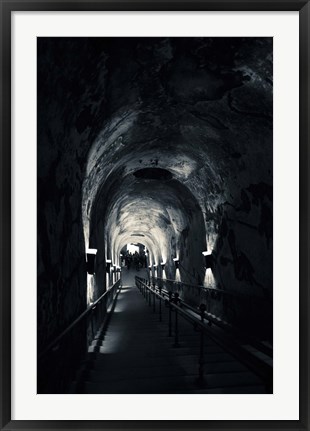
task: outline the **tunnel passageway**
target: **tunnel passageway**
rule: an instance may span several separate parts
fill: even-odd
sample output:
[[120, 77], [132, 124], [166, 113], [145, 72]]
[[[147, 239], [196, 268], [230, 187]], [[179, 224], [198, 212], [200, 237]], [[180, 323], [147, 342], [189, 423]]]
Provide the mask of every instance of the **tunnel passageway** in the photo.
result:
[[179, 321], [180, 341], [178, 348], [174, 346], [174, 336], [168, 336], [168, 308], [163, 306], [162, 322], [159, 321], [158, 315], [144, 298], [135, 285], [135, 276], [144, 277], [143, 270], [137, 271], [124, 269], [122, 275], [122, 287], [119, 292], [112, 315], [108, 326], [98, 333], [88, 350], [88, 355], [79, 378], [73, 383], [72, 390], [78, 393], [129, 394], [150, 393], [265, 393], [265, 387], [261, 380], [233, 357], [209, 339], [205, 339], [205, 376], [203, 385], [198, 382], [199, 334], [195, 333], [191, 325], [183, 321]]
[[[143, 259], [138, 275], [165, 285], [168, 291], [176, 286], [184, 293], [183, 297], [192, 307], [205, 307], [214, 323], [225, 324], [217, 330], [233, 334], [236, 347], [249, 341], [272, 357], [273, 324], [273, 39], [269, 37], [110, 37], [57, 38], [39, 37], [37, 48], [38, 115], [37, 124], [37, 301], [38, 393], [67, 393], [78, 364], [90, 348], [83, 376], [78, 384], [85, 392], [108, 391], [202, 391], [192, 384], [197, 371], [197, 354], [188, 353], [199, 344], [198, 335], [188, 323], [180, 321], [181, 347], [176, 349], [166, 334], [167, 315], [161, 325], [135, 286], [132, 272], [127, 272], [124, 256], [128, 244], [135, 246]], [[251, 373], [210, 338], [206, 340], [206, 371], [209, 391], [262, 391]], [[109, 311], [121, 276], [123, 284], [112, 315]], [[108, 318], [112, 318], [106, 330], [94, 342], [94, 335]], [[257, 360], [254, 356], [249, 358], [256, 367]], [[135, 374], [136, 384], [130, 379]]]

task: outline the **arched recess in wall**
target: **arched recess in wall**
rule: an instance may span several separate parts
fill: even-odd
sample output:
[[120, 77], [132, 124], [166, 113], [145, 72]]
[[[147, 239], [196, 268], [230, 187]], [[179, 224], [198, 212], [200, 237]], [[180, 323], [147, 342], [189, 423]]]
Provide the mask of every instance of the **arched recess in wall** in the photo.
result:
[[[104, 273], [104, 262], [105, 258], [118, 262], [120, 250], [126, 242], [140, 242], [142, 234], [145, 245], [151, 253], [151, 264], [159, 265], [163, 261], [166, 265], [166, 272], [170, 278], [175, 278], [176, 274], [173, 258], [178, 257], [181, 262], [180, 276], [186, 282], [196, 284], [203, 278], [202, 251], [205, 247], [205, 232], [203, 216], [198, 202], [189, 190], [179, 181], [172, 178], [168, 181], [146, 178], [136, 178], [135, 171], [122, 177], [118, 173], [110, 176], [102, 186], [97, 196], [90, 221], [90, 244], [97, 244], [99, 259], [97, 263], [103, 267], [98, 269], [96, 274]], [[104, 245], [101, 258], [99, 248]], [[97, 282], [101, 283], [98, 274]], [[110, 181], [113, 176], [115, 181]]]

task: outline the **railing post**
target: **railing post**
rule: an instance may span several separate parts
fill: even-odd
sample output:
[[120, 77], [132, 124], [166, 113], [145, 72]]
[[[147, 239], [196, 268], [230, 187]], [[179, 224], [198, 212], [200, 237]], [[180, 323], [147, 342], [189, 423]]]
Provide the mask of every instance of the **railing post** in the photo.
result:
[[155, 307], [156, 292], [155, 287], [154, 285], [153, 292], [153, 310], [154, 314], [156, 310]]
[[172, 314], [171, 316], [172, 310], [171, 304], [172, 300], [172, 291], [170, 291], [168, 292], [169, 298], [169, 331], [168, 336], [171, 337], [172, 333]]
[[92, 335], [92, 339], [94, 339], [94, 327], [93, 323], [94, 311], [96, 307], [95, 305], [92, 309], [90, 318], [91, 320], [91, 327]]
[[[175, 312], [175, 340], [174, 347], [179, 347], [179, 340], [178, 323], [178, 311], [176, 307]], [[179, 294], [180, 293], [176, 292], [174, 294], [174, 301], [175, 305], [178, 305], [179, 303]]]
[[[204, 332], [202, 327], [201, 326], [200, 333], [200, 346], [199, 365], [199, 375], [198, 382], [199, 384], [203, 384], [204, 380]], [[206, 309], [206, 305], [202, 303], [199, 307], [201, 319], [202, 324], [204, 321], [204, 316]]]
[[160, 294], [159, 299], [159, 320], [161, 323], [162, 319], [162, 315], [161, 302], [161, 285], [159, 288], [159, 296]]
[[103, 308], [102, 301], [101, 299], [98, 303], [98, 319], [100, 323], [99, 322], [99, 326], [100, 324], [103, 320]]

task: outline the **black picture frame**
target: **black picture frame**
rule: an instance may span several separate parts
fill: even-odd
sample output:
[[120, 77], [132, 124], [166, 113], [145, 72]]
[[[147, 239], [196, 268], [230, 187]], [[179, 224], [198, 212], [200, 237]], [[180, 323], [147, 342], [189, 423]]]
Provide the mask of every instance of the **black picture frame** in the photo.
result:
[[[0, 0], [1, 54], [1, 114], [0, 125], [1, 135], [0, 158], [1, 163], [0, 196], [1, 225], [0, 230], [0, 275], [1, 279], [0, 294], [1, 317], [0, 324], [1, 333], [0, 340], [0, 422], [2, 430], [31, 430], [40, 429], [44, 430], [93, 429], [128, 429], [161, 430], [184, 429], [233, 430], [276, 430], [310, 430], [309, 419], [309, 289], [308, 253], [309, 247], [309, 215], [308, 211], [309, 201], [309, 156], [308, 152], [309, 136], [309, 70], [310, 54], [309, 38], [310, 8], [308, 0], [202, 0], [198, 1], [182, 0], [160, 0], [156, 1], [138, 0], [121, 1], [117, 0], [76, 1], [52, 1], [48, 0], [18, 1]], [[298, 11], [300, 28], [299, 60], [300, 76], [300, 118], [299, 122], [300, 140], [299, 144], [300, 156], [299, 162], [300, 170], [300, 235], [299, 239], [300, 249], [299, 273], [300, 313], [300, 409], [300, 419], [296, 421], [256, 421], [180, 421], [176, 419], [171, 421], [147, 421], [143, 420], [127, 421], [86, 421], [61, 421], [57, 420], [47, 421], [11, 421], [11, 215], [11, 45], [11, 11], [95, 11], [111, 10], [116, 11], [217, 11]], [[298, 286], [292, 286], [292, 294], [296, 294]]]

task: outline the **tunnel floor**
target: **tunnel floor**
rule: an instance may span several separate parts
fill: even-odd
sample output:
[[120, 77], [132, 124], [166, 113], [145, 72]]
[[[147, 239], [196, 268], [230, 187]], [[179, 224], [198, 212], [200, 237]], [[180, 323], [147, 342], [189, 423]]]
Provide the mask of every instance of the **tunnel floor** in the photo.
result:
[[100, 335], [100, 342], [96, 341], [90, 346], [88, 356], [84, 364], [84, 369], [75, 385], [74, 393], [121, 394], [217, 393], [264, 393], [264, 388], [259, 379], [242, 364], [236, 360], [211, 340], [205, 339], [205, 378], [203, 384], [197, 382], [198, 375], [199, 343], [199, 334], [195, 332], [192, 325], [179, 319], [179, 347], [174, 347], [174, 336], [168, 337], [168, 309], [162, 305], [163, 315], [162, 322], [159, 321], [158, 302], [154, 311], [134, 284], [134, 276], [147, 277], [143, 270], [136, 272], [125, 268], [122, 272], [122, 287], [118, 295], [114, 311], [107, 328]]

